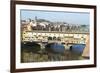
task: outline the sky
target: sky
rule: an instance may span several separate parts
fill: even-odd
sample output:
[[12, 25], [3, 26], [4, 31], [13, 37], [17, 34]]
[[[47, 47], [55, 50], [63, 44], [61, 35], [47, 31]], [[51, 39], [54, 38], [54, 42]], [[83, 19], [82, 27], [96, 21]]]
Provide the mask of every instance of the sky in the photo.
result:
[[26, 20], [30, 18], [34, 20], [36, 15], [37, 17], [37, 19], [44, 19], [48, 20], [52, 22], [58, 22], [56, 21], [61, 22], [63, 22], [75, 24], [82, 24], [89, 25], [90, 21], [90, 14], [89, 13], [75, 12], [69, 12], [65, 11], [67, 12], [63, 11], [65, 12], [57, 11], [45, 11], [41, 10], [43, 11], [35, 10], [21, 10], [21, 20]]

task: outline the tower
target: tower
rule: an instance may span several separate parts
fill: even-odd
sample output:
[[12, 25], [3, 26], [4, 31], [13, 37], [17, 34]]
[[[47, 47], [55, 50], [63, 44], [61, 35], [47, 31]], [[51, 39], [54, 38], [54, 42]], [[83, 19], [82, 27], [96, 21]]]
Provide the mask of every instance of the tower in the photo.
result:
[[36, 15], [34, 21], [37, 26], [37, 17]]

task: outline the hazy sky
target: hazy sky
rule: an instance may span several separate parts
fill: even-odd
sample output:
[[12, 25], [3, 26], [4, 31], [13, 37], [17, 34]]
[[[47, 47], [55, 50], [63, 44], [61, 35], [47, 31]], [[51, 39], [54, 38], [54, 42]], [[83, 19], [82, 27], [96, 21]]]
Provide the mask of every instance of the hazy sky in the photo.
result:
[[34, 19], [36, 15], [37, 17], [37, 19], [44, 19], [54, 22], [54, 21], [63, 22], [71, 23], [76, 24], [84, 24], [89, 25], [90, 21], [90, 14], [88, 13], [84, 13], [76, 12], [78, 13], [74, 12], [64, 12], [58, 11], [60, 12], [56, 11], [58, 12], [50, 11], [41, 11], [37, 10], [39, 11], [33, 10], [21, 10], [21, 19], [24, 20], [28, 19], [29, 18]]

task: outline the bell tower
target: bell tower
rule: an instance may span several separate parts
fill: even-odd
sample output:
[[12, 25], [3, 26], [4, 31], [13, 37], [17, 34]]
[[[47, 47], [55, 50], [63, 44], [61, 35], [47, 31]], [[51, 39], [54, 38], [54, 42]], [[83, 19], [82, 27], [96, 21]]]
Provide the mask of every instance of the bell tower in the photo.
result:
[[37, 16], [35, 16], [35, 20], [34, 21], [37, 26]]

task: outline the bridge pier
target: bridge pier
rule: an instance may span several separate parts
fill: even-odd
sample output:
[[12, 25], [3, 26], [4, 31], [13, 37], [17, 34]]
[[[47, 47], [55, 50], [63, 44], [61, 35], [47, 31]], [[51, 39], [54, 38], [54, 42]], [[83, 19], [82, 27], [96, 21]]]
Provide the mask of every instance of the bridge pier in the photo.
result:
[[38, 43], [41, 47], [42, 51], [48, 43], [46, 43], [40, 42], [42, 43]]

